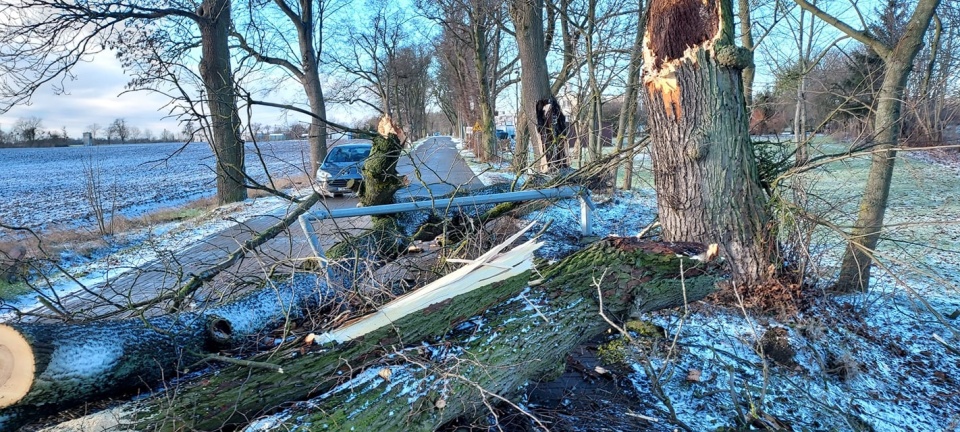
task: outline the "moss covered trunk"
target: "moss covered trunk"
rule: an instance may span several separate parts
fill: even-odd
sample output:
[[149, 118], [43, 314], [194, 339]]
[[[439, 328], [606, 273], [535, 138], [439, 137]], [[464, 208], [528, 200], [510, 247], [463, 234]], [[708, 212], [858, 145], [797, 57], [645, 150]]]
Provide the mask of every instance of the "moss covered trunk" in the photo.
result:
[[364, 179], [363, 188], [360, 194], [360, 201], [363, 206], [394, 204], [394, 195], [404, 184], [396, 169], [398, 161], [402, 151], [402, 144], [397, 134], [391, 133], [387, 135], [380, 135], [373, 138], [372, 148], [369, 156], [364, 163], [361, 170]]
[[324, 299], [332, 296], [315, 276], [299, 275], [287, 281], [275, 283], [225, 304], [196, 313], [184, 313], [147, 319], [133, 319], [76, 323], [14, 323], [0, 324], [0, 430], [13, 430], [22, 423], [93, 400], [104, 395], [135, 394], [177, 374], [178, 370], [205, 359], [210, 354], [283, 321], [301, 317], [304, 309], [314, 307]]
[[[364, 180], [359, 196], [361, 205], [370, 206], [393, 204], [395, 193], [405, 185], [396, 168], [403, 149], [401, 141], [397, 134], [385, 130], [382, 134], [374, 137], [370, 154], [360, 169]], [[349, 237], [331, 247], [327, 252], [327, 257], [333, 259], [365, 259], [369, 258], [377, 260], [394, 257], [406, 247], [407, 241], [400, 232], [395, 220], [395, 215], [372, 216], [373, 224], [372, 229], [356, 236]], [[381, 128], [393, 127], [389, 119], [385, 117], [386, 123], [381, 120]]]
[[542, 271], [543, 282], [527, 289], [528, 273], [471, 292], [404, 317], [357, 340], [336, 346], [299, 346], [258, 360], [282, 365], [283, 375], [258, 369], [232, 367], [177, 390], [176, 397], [156, 397], [140, 402], [136, 410], [124, 410], [122, 423], [135, 424], [137, 430], [181, 430], [230, 428], [298, 401], [314, 399], [290, 416], [280, 416], [272, 423], [282, 430], [284, 421], [319, 430], [429, 430], [453, 418], [479, 410], [496, 395], [510, 398], [525, 383], [558, 370], [567, 351], [604, 330], [607, 326], [599, 314], [598, 288], [608, 317], [622, 319], [632, 312], [675, 307], [704, 297], [713, 289], [714, 281], [695, 262], [677, 257], [677, 245], [640, 242], [634, 239], [609, 238]]
[[[500, 304], [443, 336], [411, 348], [399, 350], [345, 384], [314, 399], [308, 409], [285, 413], [273, 426], [277, 431], [296, 424], [308, 424], [317, 429], [342, 430], [383, 430], [430, 431], [460, 416], [482, 416], [488, 405], [518, 396], [528, 383], [562, 371], [567, 353], [575, 347], [607, 329], [608, 325], [599, 314], [598, 294], [603, 296], [603, 312], [613, 320], [622, 320], [630, 313], [684, 305], [684, 292], [688, 301], [702, 298], [712, 290], [715, 280], [698, 269], [690, 270], [681, 283], [680, 262], [673, 250], [660, 244], [638, 242], [632, 239], [615, 239], [605, 241], [546, 270], [544, 283]], [[685, 268], [695, 268], [695, 263], [685, 262]]]

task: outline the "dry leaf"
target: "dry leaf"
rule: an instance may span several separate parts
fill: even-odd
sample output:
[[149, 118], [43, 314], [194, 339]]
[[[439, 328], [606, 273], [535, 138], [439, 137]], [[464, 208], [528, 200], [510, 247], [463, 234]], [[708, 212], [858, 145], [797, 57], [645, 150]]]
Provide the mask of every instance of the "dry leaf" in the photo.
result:
[[596, 366], [594, 370], [597, 374], [604, 375], [606, 375], [610, 373], [608, 370], [600, 366]]
[[378, 375], [385, 380], [389, 382], [392, 374], [392, 370], [389, 368], [383, 368], [379, 371]]
[[317, 336], [313, 333], [309, 333], [304, 339], [304, 344], [308, 346], [312, 345], [313, 344], [316, 337]]
[[699, 382], [701, 378], [701, 371], [697, 369], [690, 369], [686, 377], [686, 380], [692, 382]]
[[435, 406], [437, 409], [441, 409], [445, 408], [446, 404], [446, 403], [445, 399], [438, 399], [435, 404]]

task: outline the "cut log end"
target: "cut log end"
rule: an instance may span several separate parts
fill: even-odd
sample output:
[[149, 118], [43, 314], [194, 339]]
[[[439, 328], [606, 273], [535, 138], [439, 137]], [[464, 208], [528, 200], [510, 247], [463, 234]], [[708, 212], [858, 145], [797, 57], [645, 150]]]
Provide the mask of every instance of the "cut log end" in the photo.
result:
[[207, 316], [206, 325], [207, 348], [214, 350], [228, 346], [232, 343], [233, 333], [233, 328], [230, 321], [222, 317], [215, 315]]
[[17, 330], [5, 325], [0, 325], [0, 409], [15, 404], [27, 394], [33, 383], [35, 375], [35, 356], [30, 344]]

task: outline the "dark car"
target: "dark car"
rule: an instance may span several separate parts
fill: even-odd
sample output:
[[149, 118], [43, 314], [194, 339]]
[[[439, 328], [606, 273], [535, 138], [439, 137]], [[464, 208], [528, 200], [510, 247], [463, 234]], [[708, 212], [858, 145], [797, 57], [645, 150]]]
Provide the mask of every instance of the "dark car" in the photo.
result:
[[345, 193], [358, 192], [363, 180], [360, 168], [369, 155], [372, 145], [368, 143], [353, 143], [340, 145], [330, 148], [326, 157], [320, 166], [316, 174], [317, 183], [321, 192], [327, 195], [341, 196]]
[[504, 140], [510, 138], [510, 137], [507, 131], [499, 129], [496, 130], [496, 135], [497, 139]]

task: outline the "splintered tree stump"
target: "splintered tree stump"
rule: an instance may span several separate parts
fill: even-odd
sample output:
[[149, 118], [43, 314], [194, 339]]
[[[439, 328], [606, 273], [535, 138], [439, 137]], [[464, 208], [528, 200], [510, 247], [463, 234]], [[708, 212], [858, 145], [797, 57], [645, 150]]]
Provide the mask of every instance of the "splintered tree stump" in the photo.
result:
[[651, 0], [643, 48], [643, 75], [651, 141], [651, 157], [657, 192], [659, 218], [665, 240], [718, 243], [723, 250], [735, 280], [746, 285], [766, 278], [775, 249], [765, 194], [761, 187], [748, 127], [749, 114], [746, 109], [741, 71], [752, 63], [751, 53], [733, 45], [731, 0]]
[[549, 98], [537, 101], [535, 110], [536, 116], [536, 130], [543, 147], [543, 154], [546, 164], [546, 172], [556, 172], [561, 169], [570, 167], [566, 152], [567, 144], [567, 125], [565, 116], [559, 103], [553, 96]]
[[497, 402], [493, 395], [513, 397], [523, 385], [561, 367], [564, 355], [576, 345], [606, 329], [608, 325], [599, 314], [598, 284], [606, 315], [615, 320], [625, 319], [627, 314], [679, 306], [702, 298], [712, 291], [716, 280], [701, 263], [677, 255], [688, 254], [691, 244], [665, 244], [641, 242], [631, 238], [607, 238], [542, 270], [542, 282], [528, 288], [529, 271], [449, 299], [402, 317], [390, 317], [388, 324], [342, 344], [305, 345], [274, 353], [263, 359], [283, 368], [283, 375], [245, 367], [230, 367], [197, 383], [181, 386], [174, 397], [159, 396], [130, 404], [115, 414], [121, 425], [133, 426], [136, 430], [195, 430], [230, 429], [295, 402], [314, 398], [304, 413], [297, 410], [289, 417], [280, 416], [271, 423], [282, 429], [285, 421], [327, 430], [429, 430], [451, 419], [484, 409], [484, 402]]
[[394, 203], [394, 194], [403, 186], [403, 182], [396, 169], [398, 161], [403, 149], [402, 143], [403, 133], [392, 121], [388, 116], [384, 116], [378, 126], [379, 135], [373, 137], [370, 155], [363, 164], [362, 171], [364, 181], [360, 196], [361, 205], [368, 206], [390, 204]]

